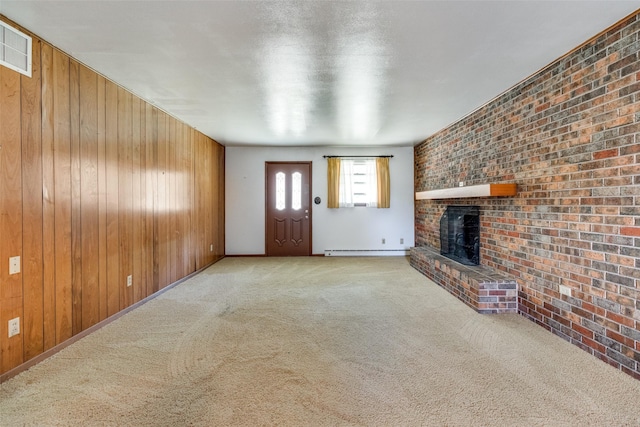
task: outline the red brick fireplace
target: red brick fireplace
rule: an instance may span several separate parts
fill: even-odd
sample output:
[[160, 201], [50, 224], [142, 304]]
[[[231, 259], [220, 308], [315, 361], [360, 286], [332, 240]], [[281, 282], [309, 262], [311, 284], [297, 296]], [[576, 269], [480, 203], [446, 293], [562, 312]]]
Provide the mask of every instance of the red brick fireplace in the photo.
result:
[[[517, 312], [557, 335], [640, 380], [640, 41], [640, 20], [637, 14], [627, 18], [462, 119], [415, 147], [415, 188], [418, 193], [457, 187], [463, 180], [468, 186], [492, 183], [517, 183], [518, 191], [515, 196], [480, 197], [463, 195], [455, 199], [417, 199], [415, 205], [416, 248], [411, 251], [411, 264], [477, 310], [483, 311], [480, 293], [485, 277], [493, 278], [498, 292], [500, 283], [517, 285]], [[477, 205], [481, 212], [480, 267], [469, 267], [439, 258], [439, 220], [447, 205]]]

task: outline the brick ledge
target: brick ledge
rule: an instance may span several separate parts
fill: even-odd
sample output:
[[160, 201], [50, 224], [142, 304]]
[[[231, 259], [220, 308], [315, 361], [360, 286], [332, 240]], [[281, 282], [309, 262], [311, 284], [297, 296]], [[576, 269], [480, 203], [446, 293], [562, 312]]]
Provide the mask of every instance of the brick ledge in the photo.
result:
[[443, 256], [433, 249], [426, 247], [411, 247], [410, 252], [410, 265], [442, 287], [479, 313], [518, 313], [517, 297], [518, 285], [514, 279], [501, 272], [496, 271], [486, 266], [466, 266]]

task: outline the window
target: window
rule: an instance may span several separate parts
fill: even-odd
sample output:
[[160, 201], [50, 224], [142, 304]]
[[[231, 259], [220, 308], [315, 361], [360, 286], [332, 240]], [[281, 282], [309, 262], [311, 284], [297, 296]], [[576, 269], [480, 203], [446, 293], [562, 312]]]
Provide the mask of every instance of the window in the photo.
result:
[[390, 187], [389, 164], [389, 156], [366, 158], [341, 158], [334, 156], [327, 156], [327, 173], [328, 183], [327, 206], [332, 208], [362, 206], [384, 208], [390, 208]]
[[286, 185], [285, 180], [285, 174], [282, 172], [278, 172], [276, 175], [276, 210], [285, 210], [286, 199], [285, 186]]
[[[280, 211], [285, 210], [287, 202], [287, 178], [284, 172], [279, 172], [275, 174], [275, 208]], [[299, 172], [294, 172], [291, 176], [291, 208], [294, 210], [300, 210], [302, 207], [302, 174]]]
[[376, 163], [374, 159], [342, 159], [340, 163], [340, 182], [339, 207], [352, 207], [356, 206], [371, 207], [377, 207], [377, 192]]
[[302, 176], [300, 172], [294, 172], [292, 175], [292, 210], [300, 210], [302, 206], [302, 198], [301, 200], [302, 192], [302, 179], [301, 181]]

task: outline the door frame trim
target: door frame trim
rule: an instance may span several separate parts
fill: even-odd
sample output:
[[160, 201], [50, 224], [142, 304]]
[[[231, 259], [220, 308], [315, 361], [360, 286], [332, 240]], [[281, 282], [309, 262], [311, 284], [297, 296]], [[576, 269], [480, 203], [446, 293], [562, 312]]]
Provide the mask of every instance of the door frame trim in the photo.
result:
[[264, 218], [265, 225], [264, 234], [264, 255], [269, 256], [267, 251], [268, 239], [267, 233], [268, 221], [267, 215], [268, 205], [268, 200], [267, 196], [268, 192], [268, 165], [273, 164], [304, 164], [309, 166], [309, 190], [308, 194], [309, 218], [309, 252], [307, 256], [313, 256], [313, 230], [312, 226], [313, 222], [313, 210], [312, 181], [313, 161], [265, 161], [264, 178], [264, 207], [265, 205]]

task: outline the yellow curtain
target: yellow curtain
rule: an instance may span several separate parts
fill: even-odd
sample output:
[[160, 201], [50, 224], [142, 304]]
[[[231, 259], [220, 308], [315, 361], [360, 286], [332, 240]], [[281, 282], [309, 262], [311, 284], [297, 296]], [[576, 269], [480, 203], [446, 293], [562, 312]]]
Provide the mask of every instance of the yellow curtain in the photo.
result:
[[390, 208], [390, 185], [389, 162], [389, 158], [385, 158], [379, 157], [376, 162], [377, 184], [378, 190], [377, 199], [378, 208]]
[[340, 189], [339, 191], [340, 175], [340, 158], [331, 158], [327, 158], [328, 194], [328, 199], [327, 204], [328, 208], [339, 208], [339, 197]]

